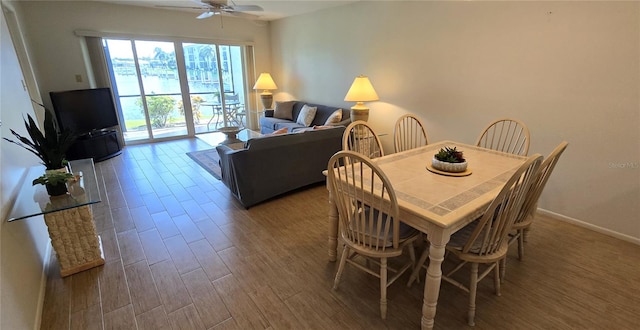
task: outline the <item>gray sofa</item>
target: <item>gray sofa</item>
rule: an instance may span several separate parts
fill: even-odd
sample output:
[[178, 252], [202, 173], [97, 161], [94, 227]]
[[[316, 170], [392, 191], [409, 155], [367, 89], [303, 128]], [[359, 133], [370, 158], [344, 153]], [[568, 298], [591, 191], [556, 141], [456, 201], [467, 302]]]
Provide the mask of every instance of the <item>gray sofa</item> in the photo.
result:
[[285, 127], [289, 129], [289, 132], [293, 132], [299, 129], [305, 128], [305, 126], [295, 122], [303, 106], [306, 104], [313, 107], [317, 107], [317, 112], [310, 126], [311, 127], [315, 125], [324, 125], [327, 119], [338, 109], [342, 109], [342, 117], [341, 122], [335, 125], [342, 126], [347, 126], [350, 122], [350, 110], [337, 107], [308, 103], [301, 101], [295, 101], [293, 105], [292, 116], [293, 120], [277, 118], [273, 117], [274, 113], [274, 110], [266, 110], [264, 116], [260, 117], [260, 132], [263, 134], [268, 134]]
[[337, 126], [333, 128], [317, 130], [304, 130], [298, 133], [292, 133], [266, 136], [248, 140], [242, 149], [235, 149], [228, 145], [220, 145], [216, 147], [219, 156], [223, 182], [245, 208], [279, 195], [315, 183], [322, 182], [326, 179], [322, 173], [326, 168], [329, 158], [340, 149], [344, 126]]

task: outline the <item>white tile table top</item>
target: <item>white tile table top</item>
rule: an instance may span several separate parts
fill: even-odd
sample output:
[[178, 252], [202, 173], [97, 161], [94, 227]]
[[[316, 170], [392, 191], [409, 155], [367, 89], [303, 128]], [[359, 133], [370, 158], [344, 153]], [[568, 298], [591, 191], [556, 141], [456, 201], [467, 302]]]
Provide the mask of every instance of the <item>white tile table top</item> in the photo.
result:
[[[502, 186], [527, 158], [451, 141], [442, 141], [419, 148], [378, 158], [373, 160], [386, 174], [396, 192], [401, 211], [412, 213], [418, 218], [426, 219], [438, 226], [448, 228], [461, 226], [480, 216], [499, 191]], [[446, 176], [430, 172], [425, 168], [441, 147], [454, 147], [463, 152], [469, 168], [473, 173], [468, 176], [458, 177]], [[421, 227], [409, 219], [405, 221], [417, 227]]]

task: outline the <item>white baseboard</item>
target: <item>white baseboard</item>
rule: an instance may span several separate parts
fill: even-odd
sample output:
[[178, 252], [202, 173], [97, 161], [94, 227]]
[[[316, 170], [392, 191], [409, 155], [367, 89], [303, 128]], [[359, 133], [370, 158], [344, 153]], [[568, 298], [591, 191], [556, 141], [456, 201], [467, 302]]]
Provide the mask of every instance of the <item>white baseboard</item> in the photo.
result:
[[37, 306], [36, 318], [34, 321], [34, 330], [38, 330], [41, 329], [42, 316], [46, 292], [47, 276], [50, 266], [52, 249], [51, 240], [48, 241], [47, 247], [45, 251], [45, 257], [43, 261], [44, 263], [42, 269], [41, 279], [40, 283], [39, 296]]
[[620, 233], [601, 227], [570, 217], [540, 208], [536, 209], [540, 214], [545, 215], [558, 220], [574, 224], [578, 226], [592, 230], [600, 233], [620, 239], [635, 244], [640, 245], [640, 238], [633, 237], [625, 234]]

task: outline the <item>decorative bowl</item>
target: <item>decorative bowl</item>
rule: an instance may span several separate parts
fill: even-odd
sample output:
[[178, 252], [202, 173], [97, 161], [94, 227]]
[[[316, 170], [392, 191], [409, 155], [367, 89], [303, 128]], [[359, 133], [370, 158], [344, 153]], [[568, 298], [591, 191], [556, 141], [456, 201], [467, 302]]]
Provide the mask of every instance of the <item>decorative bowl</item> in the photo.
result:
[[218, 131], [224, 133], [238, 133], [241, 129], [240, 127], [236, 126], [225, 126], [219, 128]]
[[432, 167], [438, 170], [448, 172], [457, 173], [466, 171], [467, 167], [467, 162], [456, 163], [444, 162], [439, 160], [434, 157], [432, 159]]

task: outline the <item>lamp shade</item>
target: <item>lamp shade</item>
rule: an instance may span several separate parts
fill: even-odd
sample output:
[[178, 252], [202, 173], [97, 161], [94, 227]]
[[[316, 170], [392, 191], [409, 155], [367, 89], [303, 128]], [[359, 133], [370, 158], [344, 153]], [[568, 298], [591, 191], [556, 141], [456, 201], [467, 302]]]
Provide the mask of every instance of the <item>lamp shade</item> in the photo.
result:
[[368, 77], [361, 75], [355, 78], [351, 86], [344, 99], [344, 101], [358, 102], [375, 101], [380, 100]]
[[255, 90], [273, 90], [277, 89], [277, 87], [274, 81], [270, 75], [269, 73], [261, 73], [255, 84], [253, 88]]

